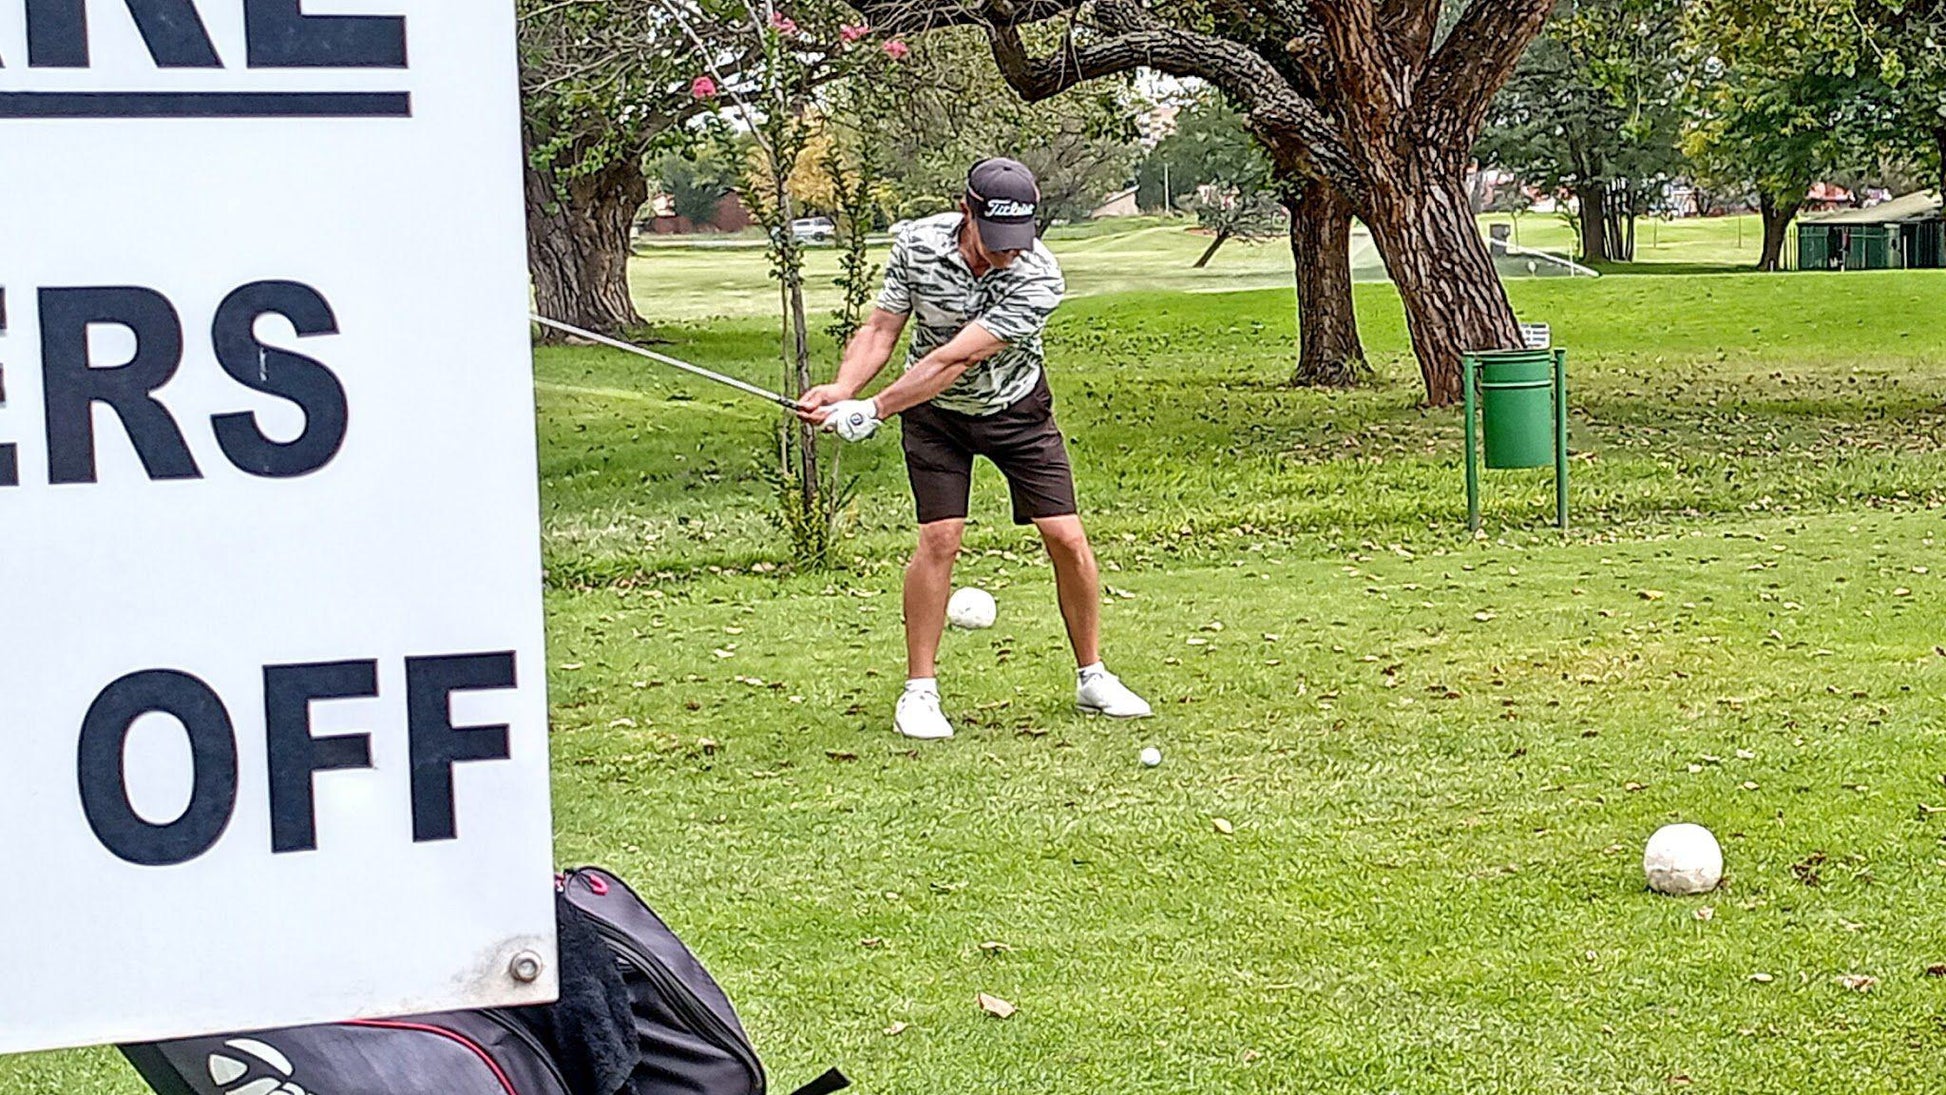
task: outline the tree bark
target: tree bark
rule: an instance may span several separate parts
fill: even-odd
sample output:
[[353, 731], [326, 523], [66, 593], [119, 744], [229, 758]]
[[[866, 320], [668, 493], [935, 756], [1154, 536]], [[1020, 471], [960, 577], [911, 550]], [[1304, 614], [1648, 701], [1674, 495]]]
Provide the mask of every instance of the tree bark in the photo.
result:
[[1230, 237], [1229, 233], [1219, 230], [1206, 250], [1194, 264], [1192, 269], [1202, 269], [1207, 267], [1217, 252]]
[[1575, 188], [1577, 202], [1582, 254], [1582, 262], [1586, 264], [1610, 262], [1611, 255], [1608, 243], [1608, 223], [1606, 203], [1606, 186], [1600, 182], [1583, 182]]
[[[1757, 267], [1759, 271], [1772, 272], [1782, 269], [1782, 255], [1787, 239], [1788, 230], [1803, 203], [1801, 198], [1780, 198], [1770, 193], [1760, 193], [1760, 210], [1764, 235], [1762, 249]], [[1801, 195], [1807, 188], [1801, 188], [1793, 192]]]
[[525, 166], [529, 261], [536, 309], [542, 315], [604, 334], [617, 335], [644, 322], [633, 304], [627, 276], [632, 221], [649, 194], [645, 175], [634, 162], [617, 163], [593, 174], [570, 180], [557, 189], [552, 173], [537, 169], [530, 159]]
[[1946, 197], [1946, 126], [1935, 126], [1932, 131], [1936, 151], [1939, 161], [1939, 172], [1935, 181], [1943, 197]]
[[1312, 387], [1352, 387], [1368, 372], [1356, 321], [1350, 262], [1351, 207], [1335, 189], [1313, 181], [1287, 188], [1282, 200], [1290, 215], [1290, 241], [1293, 254], [1299, 322], [1300, 354], [1291, 384]]
[[1375, 177], [1375, 199], [1365, 217], [1404, 304], [1413, 347], [1421, 367], [1430, 406], [1451, 406], [1461, 398], [1461, 355], [1469, 351], [1520, 347], [1518, 323], [1468, 204], [1463, 179], [1434, 156], [1408, 158], [1397, 170]]

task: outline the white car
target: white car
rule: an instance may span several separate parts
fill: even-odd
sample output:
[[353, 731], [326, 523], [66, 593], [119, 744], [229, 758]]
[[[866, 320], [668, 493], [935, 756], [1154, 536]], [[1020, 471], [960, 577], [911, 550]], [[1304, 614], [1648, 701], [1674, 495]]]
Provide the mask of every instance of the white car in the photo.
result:
[[792, 238], [799, 243], [817, 243], [830, 242], [835, 239], [836, 231], [835, 223], [828, 217], [819, 216], [794, 220], [791, 225]]

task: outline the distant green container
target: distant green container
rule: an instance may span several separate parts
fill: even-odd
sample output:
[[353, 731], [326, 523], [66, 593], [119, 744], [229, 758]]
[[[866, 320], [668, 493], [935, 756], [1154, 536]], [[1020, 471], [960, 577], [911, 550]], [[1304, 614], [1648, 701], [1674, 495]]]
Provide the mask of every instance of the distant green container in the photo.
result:
[[1554, 398], [1555, 359], [1551, 350], [1521, 350], [1478, 352], [1486, 466], [1490, 469], [1513, 469], [1552, 466], [1556, 460], [1556, 428]]

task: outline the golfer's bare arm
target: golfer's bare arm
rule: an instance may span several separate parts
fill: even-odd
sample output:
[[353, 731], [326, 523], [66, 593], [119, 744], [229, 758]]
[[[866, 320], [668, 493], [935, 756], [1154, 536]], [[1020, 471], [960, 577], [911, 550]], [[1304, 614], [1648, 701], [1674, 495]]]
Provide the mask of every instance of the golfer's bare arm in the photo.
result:
[[853, 398], [882, 371], [893, 355], [908, 320], [907, 316], [875, 308], [847, 345], [837, 375], [830, 386], [845, 393], [845, 398]]
[[948, 388], [969, 369], [1005, 349], [1007, 344], [975, 321], [967, 325], [958, 335], [911, 366], [901, 378], [876, 395], [874, 399], [880, 418], [887, 418], [930, 400]]

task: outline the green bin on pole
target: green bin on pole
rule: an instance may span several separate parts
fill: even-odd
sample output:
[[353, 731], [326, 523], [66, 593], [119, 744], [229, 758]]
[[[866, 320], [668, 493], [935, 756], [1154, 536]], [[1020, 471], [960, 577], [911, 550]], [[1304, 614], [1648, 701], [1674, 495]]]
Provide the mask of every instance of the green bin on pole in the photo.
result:
[[1480, 351], [1463, 355], [1463, 391], [1466, 420], [1466, 461], [1469, 527], [1477, 532], [1481, 525], [1478, 478], [1479, 442], [1476, 431], [1484, 433], [1485, 464], [1489, 470], [1555, 467], [1557, 523], [1564, 531], [1567, 527], [1568, 446], [1566, 400], [1566, 351], [1533, 347], [1527, 349]]
[[1545, 467], [1554, 463], [1554, 363], [1552, 351], [1542, 350], [1486, 352], [1479, 355], [1479, 378], [1485, 446], [1485, 466], [1489, 469], [1511, 469]]

